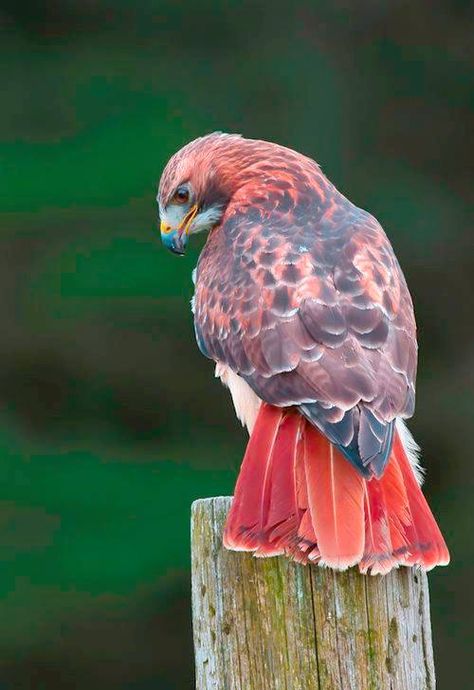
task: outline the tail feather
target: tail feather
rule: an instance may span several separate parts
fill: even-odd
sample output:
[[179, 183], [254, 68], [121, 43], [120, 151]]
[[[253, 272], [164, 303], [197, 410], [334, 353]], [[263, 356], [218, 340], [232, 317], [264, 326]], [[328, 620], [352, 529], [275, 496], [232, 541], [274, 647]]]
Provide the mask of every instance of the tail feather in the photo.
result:
[[245, 455], [224, 534], [224, 543], [227, 548], [254, 552], [258, 556], [287, 555], [300, 562], [317, 562], [341, 570], [358, 563], [361, 573], [383, 574], [400, 565], [418, 565], [426, 569], [449, 562], [449, 554], [442, 536], [419, 486], [400, 437], [396, 431], [389, 461], [382, 478], [364, 479], [327, 439], [296, 411], [262, 404]]
[[307, 477], [304, 460], [305, 446], [301, 434], [297, 450], [298, 456], [297, 472], [298, 502], [299, 506], [302, 511], [302, 517], [297, 534], [298, 548], [300, 552], [300, 556], [299, 560], [317, 562], [320, 560], [320, 552], [317, 544], [317, 540], [313, 525], [309, 508], [309, 503], [307, 487]]
[[393, 555], [393, 548], [389, 524], [389, 519], [385, 505], [383, 491], [378, 480], [374, 479], [364, 487], [365, 544], [363, 557], [360, 563], [360, 569], [362, 573], [384, 574], [388, 572], [397, 564], [397, 560]]
[[294, 413], [288, 413], [283, 417], [279, 427], [278, 436], [278, 442], [273, 448], [271, 460], [271, 480], [272, 484], [270, 498], [270, 504], [264, 527], [264, 532], [269, 534], [269, 539], [273, 542], [284, 541], [287, 536], [297, 530], [300, 520], [297, 497], [295, 470], [296, 470], [296, 456], [299, 428], [302, 421], [301, 417]]
[[419, 565], [428, 571], [437, 565], [447, 565], [450, 559], [449, 552], [440, 530], [417, 481], [399, 437], [396, 437], [392, 454], [397, 462], [403, 475], [407, 494], [411, 519], [406, 531], [409, 536], [410, 548], [410, 555], [407, 561], [407, 565]]
[[367, 482], [365, 487], [366, 501], [366, 539], [364, 553], [360, 566], [361, 572], [370, 572], [374, 574], [384, 574], [405, 561], [409, 555], [410, 536], [409, 531], [411, 516], [403, 477], [395, 458], [391, 457], [382, 479], [373, 478]]
[[347, 462], [338, 450], [323, 437], [321, 433], [308, 424], [305, 430], [305, 450], [304, 454], [310, 514], [321, 557], [321, 563], [335, 568], [344, 569], [360, 561], [364, 547], [364, 532], [363, 479], [354, 467]]
[[[262, 405], [256, 420], [255, 426], [247, 447], [235, 489], [235, 494], [224, 534], [224, 547], [235, 550], [256, 551], [263, 546], [264, 536], [264, 523], [268, 512], [270, 496], [269, 491], [272, 452], [277, 437], [282, 415], [279, 408], [266, 405]], [[278, 555], [283, 552], [277, 548], [272, 551], [269, 547], [267, 555]]]

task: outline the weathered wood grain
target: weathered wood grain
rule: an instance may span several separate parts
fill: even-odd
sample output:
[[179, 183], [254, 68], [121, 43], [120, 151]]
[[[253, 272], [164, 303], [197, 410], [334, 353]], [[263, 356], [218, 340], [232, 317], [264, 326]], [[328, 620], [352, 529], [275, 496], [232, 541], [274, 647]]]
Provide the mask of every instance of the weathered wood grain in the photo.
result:
[[355, 568], [340, 574], [317, 566], [302, 566], [283, 558], [258, 559], [248, 554], [226, 551], [222, 545], [222, 531], [231, 500], [227, 496], [196, 501], [192, 507], [192, 598], [197, 690], [434, 690], [435, 686], [430, 623], [427, 574], [404, 567], [385, 576], [361, 576]]

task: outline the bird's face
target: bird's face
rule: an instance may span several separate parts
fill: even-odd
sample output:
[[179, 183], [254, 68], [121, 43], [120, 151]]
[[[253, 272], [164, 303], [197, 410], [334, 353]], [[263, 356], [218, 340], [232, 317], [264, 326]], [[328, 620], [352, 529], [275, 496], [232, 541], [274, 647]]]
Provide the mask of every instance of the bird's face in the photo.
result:
[[164, 170], [160, 181], [157, 199], [159, 208], [161, 236], [164, 245], [177, 254], [183, 254], [190, 235], [200, 232], [206, 232], [220, 224], [227, 207], [240, 182], [239, 172], [250, 162], [242, 156], [242, 148], [246, 142], [238, 135], [230, 135], [219, 133], [214, 133], [190, 142], [171, 157]]
[[166, 205], [163, 205], [159, 196], [158, 198], [160, 221], [160, 229], [162, 241], [165, 246], [175, 253], [180, 254], [184, 254], [189, 234], [195, 230], [195, 221], [198, 214], [199, 208], [195, 193], [190, 181], [179, 184]]
[[188, 239], [191, 234], [208, 231], [220, 222], [226, 202], [221, 194], [216, 194], [215, 186], [209, 181], [209, 176], [199, 176], [199, 167], [197, 163], [194, 169], [190, 161], [186, 161], [186, 173], [183, 179], [183, 165], [178, 166], [171, 177], [165, 168], [157, 199], [159, 208], [161, 237], [164, 245], [176, 254], [184, 254]]

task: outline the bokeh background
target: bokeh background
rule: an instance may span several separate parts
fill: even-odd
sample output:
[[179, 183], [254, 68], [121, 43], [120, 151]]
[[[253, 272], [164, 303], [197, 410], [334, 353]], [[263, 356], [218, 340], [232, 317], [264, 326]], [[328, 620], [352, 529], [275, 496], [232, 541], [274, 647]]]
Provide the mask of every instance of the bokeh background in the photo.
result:
[[453, 565], [431, 573], [432, 615], [439, 688], [468, 687], [472, 684], [473, 556], [472, 528], [474, 461], [471, 445], [473, 417], [473, 226], [467, 219], [472, 187], [472, 2], [303, 0], [299, 2], [111, 0], [49, 0], [45, 2], [2, 0], [0, 143], [1, 244], [0, 251], [0, 690], [152, 690], [179, 690], [193, 687], [190, 609], [189, 507], [193, 498], [231, 493], [247, 438], [235, 420], [227, 394], [213, 378], [213, 366], [196, 352], [190, 312], [191, 271], [197, 260], [199, 240], [183, 260], [161, 248], [156, 231], [155, 187], [167, 158], [189, 139], [217, 129], [278, 141], [315, 157], [331, 179], [353, 200], [378, 216], [392, 240], [414, 295], [421, 347], [417, 414], [411, 426], [422, 446], [428, 470], [426, 492], [452, 549]]

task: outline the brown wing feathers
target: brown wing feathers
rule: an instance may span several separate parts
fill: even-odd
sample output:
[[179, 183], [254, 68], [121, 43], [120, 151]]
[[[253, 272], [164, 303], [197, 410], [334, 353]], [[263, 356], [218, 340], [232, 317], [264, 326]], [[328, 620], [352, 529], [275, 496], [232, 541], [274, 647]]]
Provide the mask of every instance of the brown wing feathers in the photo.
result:
[[380, 225], [367, 213], [353, 206], [327, 181], [313, 163], [314, 187], [308, 169], [297, 178], [267, 184], [263, 196], [258, 184], [250, 185], [229, 204], [221, 227], [209, 239], [199, 261], [196, 288], [196, 332], [201, 349], [208, 356], [225, 363], [242, 376], [263, 400], [279, 406], [298, 405], [311, 422], [324, 432], [364, 474], [381, 474], [391, 446], [394, 417], [412, 415], [416, 358], [415, 325], [410, 297], [395, 255]]

